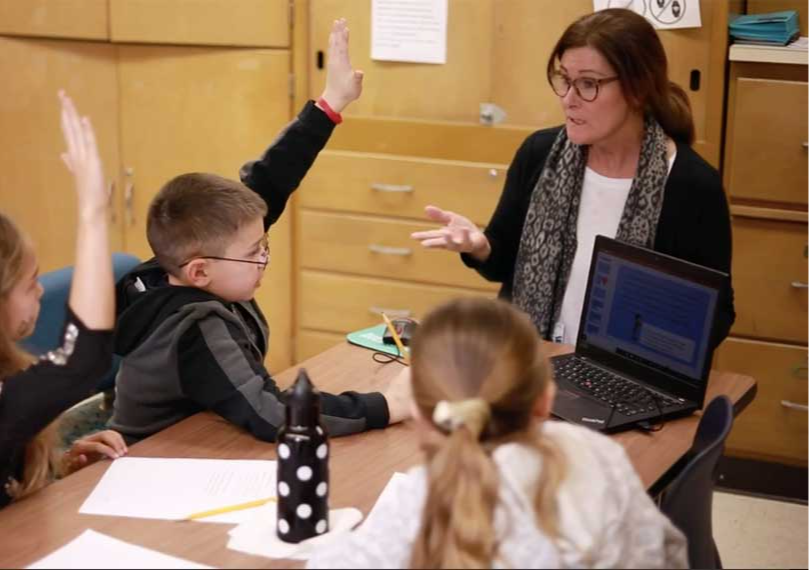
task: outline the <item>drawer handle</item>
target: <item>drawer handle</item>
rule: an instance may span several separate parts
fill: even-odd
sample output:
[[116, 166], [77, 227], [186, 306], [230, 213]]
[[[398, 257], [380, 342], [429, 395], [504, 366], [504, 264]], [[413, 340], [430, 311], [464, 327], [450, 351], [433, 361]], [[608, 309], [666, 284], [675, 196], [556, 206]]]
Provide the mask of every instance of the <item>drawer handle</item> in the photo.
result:
[[411, 248], [397, 247], [393, 247], [375, 244], [372, 244], [368, 246], [369, 251], [373, 253], [385, 255], [397, 256], [406, 257], [412, 255], [413, 251]]
[[802, 147], [805, 149], [809, 149], [809, 143], [808, 141], [804, 141], [803, 143], [802, 141]]
[[801, 411], [805, 412], [809, 411], [809, 407], [806, 405], [799, 404], [786, 400], [782, 400], [781, 405], [785, 408], [793, 410]]
[[809, 289], [809, 284], [805, 282], [797, 281], [793, 281], [791, 284], [792, 287], [798, 289]]
[[412, 311], [405, 309], [393, 309], [373, 306], [369, 308], [369, 312], [376, 315], [380, 316], [384, 314], [390, 317], [396, 318], [399, 317], [403, 317], [407, 318], [412, 316]]
[[376, 183], [371, 184], [371, 189], [378, 192], [393, 193], [411, 193], [415, 190], [412, 185], [399, 185]]

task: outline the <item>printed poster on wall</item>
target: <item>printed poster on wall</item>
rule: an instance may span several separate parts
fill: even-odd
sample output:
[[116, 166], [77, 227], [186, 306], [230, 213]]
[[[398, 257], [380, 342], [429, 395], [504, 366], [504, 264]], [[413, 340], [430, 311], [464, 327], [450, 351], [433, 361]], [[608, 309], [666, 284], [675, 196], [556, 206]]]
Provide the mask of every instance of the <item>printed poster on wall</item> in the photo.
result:
[[372, 0], [371, 59], [376, 60], [435, 64], [445, 64], [447, 56], [447, 34], [448, 0]]
[[643, 16], [658, 29], [701, 28], [700, 0], [593, 0], [594, 11], [603, 10], [609, 8], [624, 8], [632, 10]]

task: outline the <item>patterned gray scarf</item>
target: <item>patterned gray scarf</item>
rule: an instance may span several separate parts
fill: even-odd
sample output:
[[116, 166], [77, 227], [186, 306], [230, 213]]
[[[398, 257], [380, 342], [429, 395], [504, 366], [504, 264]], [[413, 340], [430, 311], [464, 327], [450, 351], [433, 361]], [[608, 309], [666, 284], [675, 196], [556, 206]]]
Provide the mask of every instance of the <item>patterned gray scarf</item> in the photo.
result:
[[[559, 316], [577, 246], [577, 224], [584, 174], [587, 161], [587, 147], [570, 142], [563, 127], [554, 142], [532, 195], [522, 233], [516, 262], [513, 285], [513, 302], [531, 317], [542, 337], [548, 339]], [[617, 231], [616, 240], [646, 247], [652, 247], [661, 210], [668, 171], [666, 135], [654, 118], [647, 117], [637, 173], [632, 183]]]

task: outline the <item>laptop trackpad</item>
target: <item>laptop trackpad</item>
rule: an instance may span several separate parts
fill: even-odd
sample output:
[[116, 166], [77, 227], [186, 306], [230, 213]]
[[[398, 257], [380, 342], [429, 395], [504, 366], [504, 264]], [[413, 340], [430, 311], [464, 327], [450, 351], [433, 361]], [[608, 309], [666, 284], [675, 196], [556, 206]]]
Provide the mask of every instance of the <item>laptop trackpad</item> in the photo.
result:
[[564, 389], [558, 389], [556, 395], [553, 406], [552, 414], [564, 420], [593, 428], [598, 430], [606, 428], [606, 422], [610, 413], [610, 409], [594, 400]]

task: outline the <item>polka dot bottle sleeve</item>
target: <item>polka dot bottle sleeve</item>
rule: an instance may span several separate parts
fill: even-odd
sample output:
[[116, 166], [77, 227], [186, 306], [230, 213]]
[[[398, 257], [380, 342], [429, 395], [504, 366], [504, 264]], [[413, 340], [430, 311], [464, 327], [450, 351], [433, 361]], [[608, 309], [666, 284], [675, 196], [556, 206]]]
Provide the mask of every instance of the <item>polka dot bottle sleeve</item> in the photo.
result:
[[278, 508], [277, 535], [284, 542], [296, 543], [326, 533], [328, 529], [328, 503], [329, 481], [328, 459], [330, 450], [327, 435], [320, 424], [320, 394], [313, 385], [305, 370], [301, 369], [295, 383], [286, 393], [286, 407], [285, 422], [279, 431], [277, 449], [278, 460], [277, 483]]

